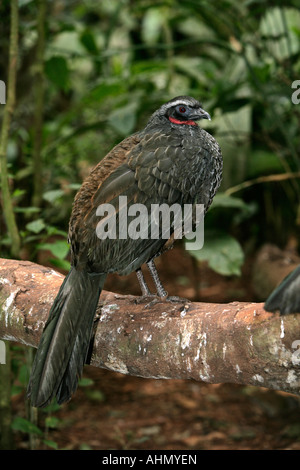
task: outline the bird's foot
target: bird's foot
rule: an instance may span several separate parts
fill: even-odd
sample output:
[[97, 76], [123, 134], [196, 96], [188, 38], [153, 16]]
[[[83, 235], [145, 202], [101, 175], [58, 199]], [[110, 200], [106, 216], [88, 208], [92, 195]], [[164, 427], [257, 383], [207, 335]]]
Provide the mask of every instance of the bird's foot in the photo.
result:
[[142, 304], [146, 303], [145, 308], [149, 308], [159, 302], [162, 302], [163, 300], [162, 298], [154, 294], [146, 294], [148, 295], [143, 295], [139, 297], [134, 300], [136, 304]]
[[191, 303], [191, 300], [177, 296], [169, 296], [167, 297], [166, 297], [165, 301], [173, 303], [182, 303], [187, 304]]
[[166, 302], [175, 303], [180, 303], [185, 305], [191, 303], [191, 301], [187, 299], [176, 296], [160, 296], [153, 294], [149, 294], [151, 295], [143, 295], [140, 297], [135, 299], [135, 303], [139, 304], [146, 303], [145, 308], [150, 308], [154, 306], [155, 304], [160, 303]]

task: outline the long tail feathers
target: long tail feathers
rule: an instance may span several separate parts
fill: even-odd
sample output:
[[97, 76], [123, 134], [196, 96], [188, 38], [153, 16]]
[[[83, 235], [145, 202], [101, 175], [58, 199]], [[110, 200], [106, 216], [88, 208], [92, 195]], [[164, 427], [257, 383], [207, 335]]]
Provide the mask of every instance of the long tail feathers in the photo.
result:
[[33, 365], [27, 393], [31, 400], [32, 406], [39, 407], [47, 406], [55, 395], [59, 404], [69, 400], [76, 389], [87, 356], [94, 318], [100, 294], [106, 278], [106, 274], [92, 274], [71, 268], [60, 289], [49, 314], [35, 358]]

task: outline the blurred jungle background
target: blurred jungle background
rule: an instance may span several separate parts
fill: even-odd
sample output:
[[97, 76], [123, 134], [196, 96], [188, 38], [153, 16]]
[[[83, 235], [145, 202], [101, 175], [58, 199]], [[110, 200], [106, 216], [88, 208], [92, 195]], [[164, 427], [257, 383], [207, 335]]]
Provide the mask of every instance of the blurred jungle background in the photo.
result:
[[[0, 257], [34, 261], [66, 273], [69, 267], [68, 224], [73, 199], [84, 178], [115, 144], [144, 126], [151, 114], [164, 102], [178, 95], [191, 95], [201, 100], [213, 120], [200, 124], [219, 140], [224, 158], [224, 174], [222, 186], [206, 218], [204, 248], [198, 252], [186, 252], [181, 242], [156, 263], [168, 293], [207, 302], [263, 301], [287, 271], [299, 263], [300, 91], [300, 14], [298, 1], [236, 0], [140, 0], [62, 1], [2, 0], [0, 7], [0, 79], [6, 83], [6, 104], [0, 104], [1, 128], [0, 159], [1, 176]], [[37, 414], [26, 407], [25, 392], [33, 352], [24, 346], [6, 342], [8, 361], [0, 369], [1, 448], [25, 449], [300, 449], [300, 403], [298, 397], [257, 387], [142, 379], [86, 367], [78, 392], [69, 405], [48, 407]], [[105, 287], [115, 292], [140, 294], [135, 275], [124, 278], [110, 276]], [[14, 72], [17, 80], [14, 97]]]

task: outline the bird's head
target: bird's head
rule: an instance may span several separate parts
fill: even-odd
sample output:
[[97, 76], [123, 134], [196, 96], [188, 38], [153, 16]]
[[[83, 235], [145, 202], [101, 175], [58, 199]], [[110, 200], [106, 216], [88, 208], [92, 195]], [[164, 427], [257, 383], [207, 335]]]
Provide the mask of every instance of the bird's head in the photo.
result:
[[203, 109], [201, 103], [192, 97], [186, 96], [179, 96], [174, 98], [168, 102], [162, 105], [151, 117], [150, 121], [157, 118], [167, 120], [173, 124], [178, 125], [190, 125], [195, 126], [197, 125], [195, 121], [199, 121], [201, 119], [211, 119], [210, 115]]

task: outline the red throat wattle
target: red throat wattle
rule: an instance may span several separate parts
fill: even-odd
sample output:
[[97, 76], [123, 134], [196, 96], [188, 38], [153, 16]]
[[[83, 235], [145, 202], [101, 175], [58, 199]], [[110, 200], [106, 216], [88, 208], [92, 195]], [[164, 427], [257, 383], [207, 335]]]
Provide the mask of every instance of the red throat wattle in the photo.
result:
[[177, 124], [184, 125], [190, 125], [197, 126], [197, 123], [191, 120], [183, 121], [178, 120], [170, 116], [169, 118], [170, 122]]

